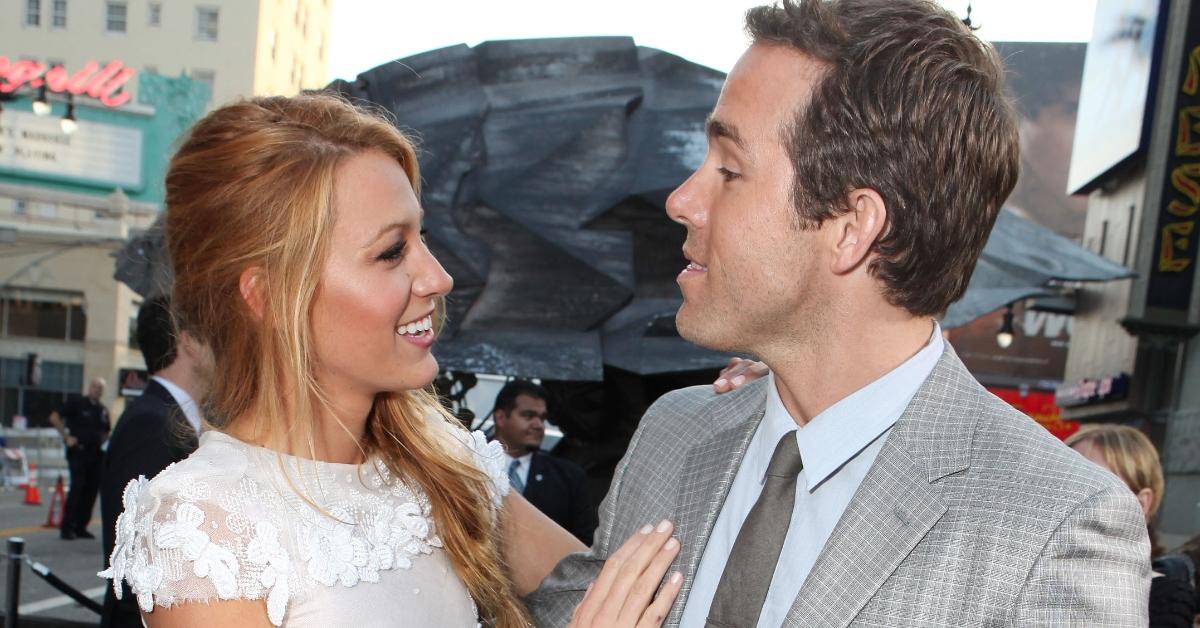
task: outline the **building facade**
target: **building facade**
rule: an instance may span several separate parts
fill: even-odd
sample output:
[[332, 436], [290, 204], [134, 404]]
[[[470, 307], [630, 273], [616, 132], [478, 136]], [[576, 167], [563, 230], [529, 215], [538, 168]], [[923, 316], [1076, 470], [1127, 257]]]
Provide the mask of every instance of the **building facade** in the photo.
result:
[[[325, 86], [331, 0], [0, 0], [0, 54], [43, 64], [46, 69], [61, 66], [71, 73], [82, 71], [92, 61], [103, 67], [115, 59], [140, 74], [186, 75], [209, 85], [213, 104], [251, 95], [288, 95]], [[127, 87], [136, 93], [136, 84]]]
[[[149, 74], [137, 78], [139, 100], [111, 107], [84, 94], [65, 103], [61, 94], [53, 93], [41, 115], [34, 112], [38, 91], [26, 88], [8, 93], [0, 111], [0, 405], [4, 424], [37, 427], [70, 395], [80, 394], [89, 379], [100, 376], [109, 383], [104, 400], [115, 413], [121, 410], [122, 373], [145, 368], [132, 331], [140, 296], [113, 279], [115, 256], [132, 233], [149, 227], [162, 210], [164, 173], [174, 142], [204, 111], [209, 101], [208, 86], [192, 79]], [[31, 355], [37, 357], [41, 378], [30, 380]], [[12, 76], [0, 74], [0, 92], [13, 84]], [[67, 125], [68, 108], [74, 126]]]
[[1064, 383], [1056, 395], [1066, 417], [1086, 421], [1116, 421], [1140, 427], [1159, 446], [1168, 484], [1158, 526], [1166, 533], [1189, 537], [1200, 528], [1200, 340], [1200, 274], [1195, 270], [1200, 249], [1196, 222], [1200, 215], [1200, 2], [1189, 0], [1131, 3], [1101, 0], [1087, 60], [1075, 144], [1082, 161], [1072, 160], [1072, 191], [1089, 193], [1084, 241], [1092, 250], [1136, 271], [1135, 280], [1078, 288], [1078, 306]]

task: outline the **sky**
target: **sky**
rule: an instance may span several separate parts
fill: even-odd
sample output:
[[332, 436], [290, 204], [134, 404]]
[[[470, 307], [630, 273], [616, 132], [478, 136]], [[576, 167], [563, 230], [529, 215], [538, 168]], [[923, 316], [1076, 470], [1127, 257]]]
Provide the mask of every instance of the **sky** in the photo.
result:
[[[460, 43], [474, 45], [487, 40], [550, 37], [613, 35], [631, 35], [637, 44], [658, 48], [722, 71], [728, 71], [748, 44], [741, 25], [744, 11], [767, 0], [463, 0], [445, 1], [337, 0], [333, 2], [328, 77], [353, 79], [357, 74], [381, 64], [418, 53]], [[995, 41], [1087, 41], [1090, 37], [1096, 0], [972, 0], [972, 20], [982, 37]], [[944, 7], [965, 16], [968, 0], [940, 0]]]

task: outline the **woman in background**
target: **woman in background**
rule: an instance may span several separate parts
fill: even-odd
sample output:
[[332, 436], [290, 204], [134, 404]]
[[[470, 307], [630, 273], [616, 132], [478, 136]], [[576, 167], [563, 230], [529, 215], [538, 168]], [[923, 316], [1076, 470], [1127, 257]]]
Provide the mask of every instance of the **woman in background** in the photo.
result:
[[[1155, 518], [1161, 504], [1164, 490], [1163, 472], [1157, 449], [1143, 433], [1132, 427], [1113, 424], [1089, 424], [1066, 439], [1066, 443], [1086, 458], [1114, 473], [1131, 489], [1141, 506], [1145, 516], [1151, 545], [1151, 559], [1157, 558], [1164, 553], [1155, 524]], [[1190, 583], [1155, 572], [1151, 581], [1149, 626], [1191, 628], [1196, 611], [1194, 591]]]

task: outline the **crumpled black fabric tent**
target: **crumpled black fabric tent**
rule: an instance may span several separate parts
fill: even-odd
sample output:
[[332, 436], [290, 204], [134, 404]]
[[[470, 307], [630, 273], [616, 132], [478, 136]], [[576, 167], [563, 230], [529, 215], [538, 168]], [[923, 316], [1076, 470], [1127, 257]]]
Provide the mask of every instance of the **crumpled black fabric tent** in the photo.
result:
[[[666, 196], [701, 164], [706, 150], [704, 123], [716, 100], [725, 75], [659, 50], [636, 46], [628, 36], [498, 41], [449, 47], [398, 60], [364, 72], [354, 82], [334, 81], [328, 89], [386, 110], [418, 142], [429, 245], [457, 282], [448, 302], [448, 325], [434, 351], [443, 367], [453, 370], [579, 381], [602, 381], [606, 366], [644, 375], [722, 367], [729, 356], [693, 346], [677, 336], [673, 318], [681, 299], [674, 278], [686, 263], [681, 253], [685, 230], [665, 216]], [[1053, 281], [1096, 281], [1128, 276], [1127, 270], [1011, 213], [1003, 211], [964, 299], [948, 312], [943, 325], [957, 326], [1019, 299], [1056, 292]], [[169, 286], [160, 233], [155, 228], [118, 252], [116, 277], [144, 295]]]

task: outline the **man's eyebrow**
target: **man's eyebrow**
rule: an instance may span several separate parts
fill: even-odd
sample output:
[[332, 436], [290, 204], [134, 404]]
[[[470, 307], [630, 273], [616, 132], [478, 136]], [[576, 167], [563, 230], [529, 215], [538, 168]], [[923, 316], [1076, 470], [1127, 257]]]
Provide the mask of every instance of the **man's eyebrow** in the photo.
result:
[[706, 132], [710, 141], [722, 138], [730, 139], [742, 152], [748, 152], [745, 143], [736, 128], [710, 115], [706, 121]]

